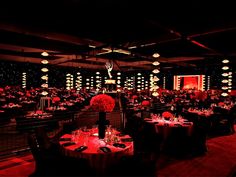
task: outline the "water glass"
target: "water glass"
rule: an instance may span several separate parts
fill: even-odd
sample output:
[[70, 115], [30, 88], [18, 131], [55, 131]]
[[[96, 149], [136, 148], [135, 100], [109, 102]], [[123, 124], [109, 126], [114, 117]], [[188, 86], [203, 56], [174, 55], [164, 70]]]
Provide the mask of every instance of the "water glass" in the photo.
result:
[[89, 135], [88, 134], [84, 134], [83, 139], [83, 144], [84, 146], [88, 146]]
[[72, 131], [71, 141], [74, 142], [75, 142], [76, 138], [76, 131]]

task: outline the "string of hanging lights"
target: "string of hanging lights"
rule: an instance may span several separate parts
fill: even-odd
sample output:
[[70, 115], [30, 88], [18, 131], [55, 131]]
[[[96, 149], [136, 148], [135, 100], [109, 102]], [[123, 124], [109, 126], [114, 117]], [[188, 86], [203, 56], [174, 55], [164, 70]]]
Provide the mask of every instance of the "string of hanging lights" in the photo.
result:
[[222, 81], [221, 79], [222, 84], [222, 88], [221, 86], [222, 91], [221, 95], [224, 97], [228, 96], [229, 86], [229, 68], [228, 63], [229, 65], [229, 60], [227, 59], [223, 59], [222, 62], [223, 64], [222, 69], [223, 73], [221, 74], [222, 76]]
[[[151, 84], [150, 84], [151, 86], [150, 91], [152, 91], [152, 95], [154, 96], [158, 96], [159, 95], [157, 91], [159, 88], [158, 84], [157, 83], [159, 80], [158, 76], [156, 75], [161, 72], [160, 71], [158, 68], [160, 64], [156, 59], [153, 63], [152, 63], [155, 68], [153, 69], [152, 74], [153, 72], [152, 77], [150, 77]], [[161, 56], [159, 55], [161, 54], [156, 53], [154, 53], [153, 56], [155, 59]]]

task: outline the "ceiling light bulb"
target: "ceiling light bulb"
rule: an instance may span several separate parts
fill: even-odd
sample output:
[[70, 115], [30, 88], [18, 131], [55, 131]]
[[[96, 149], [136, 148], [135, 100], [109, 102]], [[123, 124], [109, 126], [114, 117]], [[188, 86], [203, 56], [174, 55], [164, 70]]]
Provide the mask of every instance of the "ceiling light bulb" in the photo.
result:
[[41, 53], [41, 55], [47, 57], [45, 56], [49, 56], [49, 54], [48, 53], [44, 51], [44, 52]]
[[228, 80], [222, 80], [222, 83], [228, 83]]
[[228, 93], [222, 93], [221, 95], [225, 97], [226, 96], [228, 96]]
[[44, 96], [48, 95], [48, 92], [44, 91], [40, 94], [42, 94]]
[[161, 64], [157, 61], [154, 61], [152, 64], [155, 66], [157, 66]]
[[48, 60], [42, 60], [41, 63], [44, 64], [48, 64], [49, 63]]
[[222, 76], [226, 77], [227, 75], [228, 77], [228, 73], [223, 73]]
[[160, 72], [158, 69], [154, 69], [152, 72], [156, 74]]
[[153, 96], [157, 97], [159, 95], [158, 92], [153, 92], [152, 95]]
[[230, 68], [227, 66], [222, 67], [223, 70], [228, 70]]
[[49, 71], [48, 68], [42, 68], [41, 71], [44, 72], [48, 72]]
[[155, 53], [154, 52], [153, 57], [156, 58], [160, 57], [160, 54], [159, 53]]
[[228, 59], [224, 59], [223, 61], [222, 59], [222, 63], [229, 63], [229, 60]]

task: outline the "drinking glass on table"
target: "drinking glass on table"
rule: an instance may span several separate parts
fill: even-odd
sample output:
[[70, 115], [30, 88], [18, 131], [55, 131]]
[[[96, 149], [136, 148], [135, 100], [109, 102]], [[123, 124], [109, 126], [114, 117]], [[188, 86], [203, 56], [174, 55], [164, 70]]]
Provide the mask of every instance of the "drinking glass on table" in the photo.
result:
[[88, 146], [88, 144], [89, 134], [84, 134], [83, 137], [83, 144], [84, 146]]
[[74, 142], [75, 142], [76, 138], [76, 131], [72, 131], [71, 141]]

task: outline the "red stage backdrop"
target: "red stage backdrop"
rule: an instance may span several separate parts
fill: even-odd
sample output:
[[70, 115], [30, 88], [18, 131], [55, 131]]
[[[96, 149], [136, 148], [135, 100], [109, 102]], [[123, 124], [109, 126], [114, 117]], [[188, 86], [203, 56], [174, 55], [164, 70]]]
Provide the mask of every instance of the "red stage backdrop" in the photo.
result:
[[191, 89], [201, 90], [205, 90], [204, 85], [205, 79], [205, 75], [176, 75], [178, 76], [174, 76], [174, 88], [173, 88], [174, 90]]

